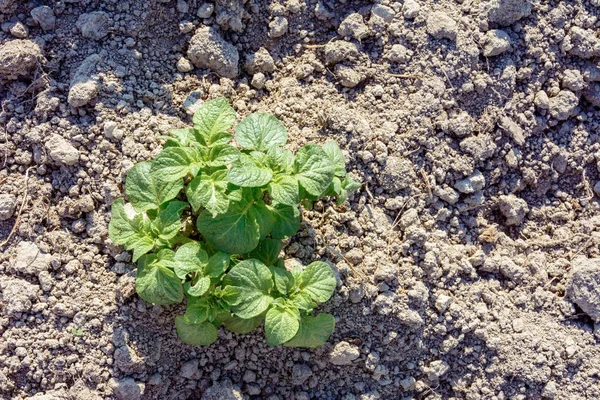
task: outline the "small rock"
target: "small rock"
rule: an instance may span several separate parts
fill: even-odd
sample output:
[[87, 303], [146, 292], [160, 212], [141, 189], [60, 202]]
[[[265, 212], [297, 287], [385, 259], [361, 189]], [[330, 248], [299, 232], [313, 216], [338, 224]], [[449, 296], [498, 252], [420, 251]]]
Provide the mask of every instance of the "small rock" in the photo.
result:
[[257, 89], [260, 90], [264, 87], [266, 82], [266, 78], [264, 74], [259, 72], [259, 73], [254, 74], [251, 83], [252, 86]]
[[40, 6], [31, 10], [31, 15], [33, 19], [37, 22], [44, 31], [51, 31], [55, 29], [56, 23], [56, 18], [53, 11], [50, 7], [46, 6]]
[[295, 385], [301, 385], [313, 374], [311, 368], [304, 364], [294, 364], [292, 371], [292, 383]]
[[211, 3], [205, 3], [201, 5], [200, 6], [197, 12], [197, 16], [200, 18], [210, 18], [214, 11], [214, 5]]
[[180, 57], [177, 63], [177, 69], [179, 72], [186, 73], [192, 71], [194, 67], [192, 63], [186, 58], [184, 57]]
[[418, 15], [420, 11], [421, 7], [419, 3], [415, 0], [405, 0], [404, 5], [403, 3], [402, 11], [404, 18], [410, 20], [415, 19]]
[[17, 39], [5, 42], [0, 48], [0, 79], [5, 78], [11, 80], [29, 76], [35, 71], [43, 58], [40, 47], [34, 41]]
[[340, 341], [333, 349], [330, 354], [330, 362], [335, 365], [349, 365], [360, 356], [360, 351], [358, 347], [354, 345], [352, 345], [345, 341]]
[[199, 68], [209, 68], [221, 76], [229, 78], [235, 78], [238, 74], [238, 70], [239, 54], [237, 48], [230, 43], [224, 40], [214, 27], [204, 27], [196, 31], [195, 35], [190, 40], [188, 52], [188, 57], [195, 66]]
[[517, 145], [523, 145], [525, 142], [525, 134], [522, 128], [515, 122], [509, 117], [505, 115], [500, 118], [499, 127], [503, 130], [514, 140]]
[[180, 375], [184, 378], [189, 379], [198, 379], [200, 374], [199, 373], [199, 361], [196, 359], [187, 362], [183, 364], [180, 371]]
[[206, 389], [202, 395], [201, 400], [243, 400], [244, 398], [243, 394], [236, 388], [234, 388], [231, 381], [227, 380], [227, 379], [220, 383], [218, 382], [213, 383], [213, 385]]
[[389, 23], [394, 19], [395, 13], [393, 9], [384, 5], [378, 4], [377, 4], [372, 7], [371, 12], [372, 16], [377, 17], [383, 20], [384, 22]]
[[571, 55], [576, 56], [580, 58], [587, 59], [600, 56], [600, 38], [596, 37], [596, 32], [592, 29], [584, 29], [577, 26], [573, 26], [565, 37], [561, 45], [564, 50]]
[[583, 92], [584, 99], [594, 106], [598, 108], [600, 108], [600, 84], [595, 82], [593, 82], [588, 85], [588, 86]]
[[503, 26], [509, 26], [521, 19], [530, 15], [532, 10], [531, 2], [520, 0], [492, 0], [488, 10], [488, 20], [493, 23], [496, 23]]
[[203, 92], [199, 91], [192, 91], [188, 96], [183, 103], [183, 107], [188, 115], [194, 115], [197, 110], [204, 104], [204, 101], [202, 100]]
[[463, 137], [471, 135], [474, 129], [474, 121], [467, 111], [462, 111], [457, 115], [453, 118], [449, 120], [448, 125], [449, 130], [457, 136], [459, 137]]
[[17, 251], [13, 266], [14, 270], [21, 274], [27, 274], [36, 275], [42, 271], [46, 271], [50, 269], [53, 258], [51, 255], [41, 252], [39, 248], [32, 242], [22, 241], [17, 247]]
[[483, 50], [483, 55], [486, 57], [490, 57], [499, 55], [511, 49], [510, 38], [506, 32], [502, 30], [491, 30], [486, 33], [484, 40]]
[[74, 165], [78, 163], [80, 154], [78, 150], [69, 142], [67, 141], [61, 136], [57, 134], [51, 134], [47, 140], [45, 146], [49, 153], [50, 158], [57, 163], [67, 165]]
[[429, 380], [432, 382], [436, 382], [442, 377], [450, 370], [450, 366], [445, 362], [441, 360], [437, 360], [430, 363], [428, 367], [424, 368], [424, 372], [428, 375]]
[[512, 326], [514, 331], [518, 333], [522, 332], [524, 328], [524, 320], [520, 318], [517, 318], [512, 321]]
[[327, 43], [324, 49], [325, 61], [327, 65], [333, 65], [344, 61], [348, 61], [356, 59], [359, 55], [359, 48], [356, 44], [342, 40], [338, 40]]
[[25, 25], [19, 21], [11, 25], [9, 29], [9, 30], [11, 34], [12, 35], [16, 38], [22, 39], [26, 39], [28, 37], [29, 33], [29, 28]]
[[360, 41], [364, 38], [369, 35], [369, 29], [366, 24], [365, 24], [361, 15], [357, 13], [352, 13], [345, 18], [340, 24], [338, 28], [337, 33], [341, 36], [347, 38], [353, 38]]
[[274, 60], [266, 48], [261, 47], [257, 51], [252, 54], [247, 55], [246, 60], [244, 64], [244, 69], [250, 74], [255, 74], [259, 72], [268, 73], [274, 72], [276, 68]]
[[393, 62], [404, 63], [408, 62], [410, 58], [409, 50], [404, 46], [400, 44], [394, 44], [386, 55], [387, 59]]
[[505, 224], [512, 226], [521, 224], [529, 210], [528, 205], [526, 201], [513, 195], [503, 195], [499, 197], [498, 204], [501, 212], [506, 218]]
[[117, 368], [122, 372], [126, 374], [130, 374], [134, 373], [139, 372], [144, 362], [142, 358], [138, 356], [136, 352], [126, 344], [117, 348], [114, 353], [114, 363]]
[[316, 18], [322, 21], [327, 21], [334, 18], [335, 16], [333, 13], [328, 10], [327, 9], [323, 3], [319, 1], [315, 7], [314, 12]]
[[276, 16], [269, 24], [269, 37], [273, 38], [277, 38], [281, 37], [287, 33], [288, 29], [288, 19], [282, 16]]
[[596, 184], [595, 184], [593, 189], [595, 193], [599, 198], [600, 196], [600, 181], [597, 181]]
[[351, 249], [345, 254], [346, 261], [347, 259], [351, 264], [356, 265], [360, 264], [363, 260], [364, 259], [364, 255], [361, 249], [357, 247], [355, 247]]
[[345, 87], [352, 88], [358, 85], [363, 79], [362, 75], [356, 71], [352, 68], [344, 65], [338, 64], [335, 69], [335, 74], [339, 81], [341, 85]]
[[437, 11], [428, 15], [426, 26], [427, 32], [432, 36], [437, 39], [444, 39], [455, 40], [457, 35], [458, 29], [457, 22], [445, 13], [441, 11]]
[[404, 391], [412, 391], [415, 389], [416, 385], [416, 381], [414, 377], [410, 376], [409, 376], [400, 381], [400, 385], [401, 385]]
[[112, 379], [110, 383], [112, 388], [113, 392], [117, 399], [122, 400], [137, 400], [141, 399], [142, 392], [143, 392], [142, 388], [134, 379], [130, 378], [124, 378], [120, 379]]
[[542, 397], [551, 399], [555, 398], [558, 392], [557, 386], [555, 382], [553, 381], [549, 381], [545, 386], [542, 392]]
[[186, 1], [184, 0], [177, 0], [176, 7], [176, 8], [179, 13], [186, 13], [189, 11], [189, 7]]
[[33, 300], [37, 297], [36, 294], [38, 290], [38, 287], [22, 279], [12, 279], [10, 280], [0, 280], [0, 288], [1, 294], [0, 298], [4, 304], [3, 314], [8, 316], [17, 318], [20, 313], [28, 313], [31, 309]]
[[588, 315], [596, 322], [600, 322], [600, 258], [590, 259], [583, 257], [579, 257], [572, 261], [571, 266], [572, 270], [567, 285], [566, 294], [570, 300], [576, 304]]
[[578, 105], [579, 101], [578, 97], [572, 92], [568, 90], [561, 90], [558, 95], [549, 99], [549, 109], [550, 115], [554, 118], [558, 120], [565, 120], [572, 116], [575, 110]]
[[547, 110], [549, 107], [549, 100], [548, 96], [546, 92], [542, 90], [540, 90], [540, 91], [536, 93], [536, 95], [534, 99], [534, 103], [536, 107], [543, 110]]
[[12, 218], [16, 209], [16, 196], [12, 194], [0, 194], [0, 221], [3, 221]]
[[412, 186], [417, 178], [416, 176], [415, 169], [410, 161], [406, 159], [393, 156], [389, 156], [386, 161], [386, 164], [382, 172], [379, 177], [379, 180], [382, 187], [389, 192], [394, 192], [408, 188]]
[[76, 22], [76, 27], [80, 30], [83, 37], [95, 40], [101, 40], [108, 34], [110, 27], [110, 19], [107, 13], [100, 11], [96, 11], [91, 13], [81, 14]]
[[573, 91], [579, 91], [585, 88], [585, 84], [583, 76], [579, 70], [568, 69], [563, 72], [562, 84], [563, 88], [569, 89]]
[[75, 108], [82, 107], [90, 103], [99, 94], [100, 86], [96, 71], [97, 64], [101, 61], [101, 57], [97, 54], [92, 54], [84, 59], [75, 71], [71, 80], [71, 85], [68, 96], [68, 104]]
[[438, 295], [435, 302], [435, 306], [437, 310], [441, 313], [443, 313], [447, 309], [450, 304], [452, 299], [448, 296], [443, 294], [439, 294], [441, 295]]
[[457, 181], [454, 186], [459, 192], [466, 194], [471, 194], [483, 189], [485, 185], [485, 178], [482, 173], [477, 169], [474, 174], [464, 179]]

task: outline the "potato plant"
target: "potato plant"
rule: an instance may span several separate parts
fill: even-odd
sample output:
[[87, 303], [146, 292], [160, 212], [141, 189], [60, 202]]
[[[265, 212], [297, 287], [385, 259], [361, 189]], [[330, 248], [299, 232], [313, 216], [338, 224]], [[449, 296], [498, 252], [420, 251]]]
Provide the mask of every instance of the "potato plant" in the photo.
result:
[[272, 346], [319, 347], [326, 341], [334, 330], [335, 318], [325, 312], [312, 317], [313, 309], [330, 298], [337, 285], [331, 266], [319, 261], [288, 271], [280, 255], [284, 240], [297, 232], [301, 222], [300, 204], [310, 205], [312, 201], [328, 196], [336, 196], [339, 204], [360, 186], [347, 175], [343, 154], [333, 141], [323, 145], [309, 144], [299, 149], [296, 154], [283, 148], [287, 141], [287, 130], [275, 116], [264, 113], [255, 113], [242, 120], [235, 129], [235, 146], [230, 131], [237, 117], [226, 99], [219, 98], [204, 104], [193, 116], [193, 128], [171, 130], [161, 151], [153, 160], [136, 164], [128, 174], [125, 187], [128, 202], [118, 198], [113, 204], [109, 232], [111, 240], [131, 251], [137, 266], [136, 292], [149, 303], [167, 305], [179, 303], [186, 299], [186, 312], [175, 318], [176, 330], [182, 341], [194, 345], [209, 345], [217, 339], [217, 330], [220, 325], [235, 333], [248, 333], [264, 323], [267, 343]]

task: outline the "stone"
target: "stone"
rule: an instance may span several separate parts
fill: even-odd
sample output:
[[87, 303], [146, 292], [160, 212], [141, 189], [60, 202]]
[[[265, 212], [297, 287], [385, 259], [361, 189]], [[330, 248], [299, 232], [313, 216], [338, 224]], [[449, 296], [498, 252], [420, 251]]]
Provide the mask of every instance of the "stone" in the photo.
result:
[[415, 169], [410, 161], [406, 159], [393, 156], [389, 156], [386, 161], [385, 167], [379, 176], [379, 180], [382, 187], [389, 192], [396, 192], [400, 190], [406, 189], [412, 186], [417, 178], [416, 176]]
[[295, 385], [302, 385], [306, 380], [312, 376], [312, 371], [310, 367], [304, 364], [294, 364], [292, 371], [292, 383]]
[[521, 19], [530, 15], [532, 10], [531, 2], [522, 0], [492, 0], [488, 10], [488, 21], [503, 26], [509, 26]]
[[566, 289], [566, 295], [571, 301], [579, 306], [583, 312], [590, 316], [590, 318], [596, 322], [600, 322], [600, 258], [589, 259], [584, 257], [578, 257], [571, 262], [571, 272]]
[[200, 18], [210, 18], [214, 11], [214, 5], [211, 3], [205, 3], [201, 5], [200, 6], [197, 12], [197, 16]]
[[441, 294], [436, 297], [435, 304], [436, 309], [441, 313], [443, 313], [447, 309], [450, 304], [452, 300], [449, 296], [442, 294]]
[[136, 382], [133, 378], [130, 378], [126, 378], [118, 379], [112, 379], [110, 382], [113, 392], [117, 399], [122, 400], [140, 400], [143, 392], [141, 385]]
[[335, 74], [338, 79], [340, 84], [345, 87], [352, 88], [357, 86], [363, 80], [363, 76], [353, 68], [344, 65], [338, 64], [335, 69]]
[[274, 60], [266, 48], [261, 47], [255, 52], [246, 56], [246, 60], [244, 64], [244, 69], [250, 74], [255, 74], [259, 72], [268, 73], [274, 72], [276, 68]]
[[196, 31], [196, 34], [191, 38], [187, 55], [191, 62], [198, 68], [209, 68], [219, 75], [228, 78], [235, 78], [238, 74], [239, 54], [237, 48], [230, 43], [224, 40], [223, 38], [214, 27], [202, 27]]
[[314, 9], [314, 13], [316, 18], [322, 21], [327, 21], [334, 18], [335, 16], [336, 15], [329, 11], [323, 3], [319, 1], [315, 7]]
[[436, 382], [442, 377], [450, 370], [450, 366], [444, 361], [440, 360], [435, 360], [430, 363], [428, 367], [424, 368], [424, 372], [427, 374], [428, 378], [431, 382]]
[[600, 197], [600, 181], [597, 181], [593, 188], [595, 194], [599, 197]]
[[505, 224], [511, 226], [520, 225], [529, 211], [528, 205], [526, 201], [513, 195], [503, 195], [499, 197], [498, 204], [500, 210], [506, 219]]
[[415, 389], [416, 385], [416, 381], [414, 377], [410, 376], [409, 376], [400, 381], [400, 385], [401, 385], [404, 391], [412, 391]]
[[514, 140], [517, 145], [523, 145], [525, 142], [525, 134], [522, 128], [508, 116], [504, 115], [500, 119], [498, 126], [510, 136]]
[[278, 38], [283, 36], [287, 33], [288, 29], [288, 19], [282, 16], [276, 16], [269, 24], [269, 37], [274, 38]]
[[180, 13], [186, 13], [190, 10], [189, 9], [188, 3], [184, 0], [177, 0], [176, 7], [177, 11]]
[[199, 368], [199, 362], [196, 358], [192, 360], [188, 361], [182, 365], [180, 372], [180, 374], [183, 378], [190, 379], [197, 379], [200, 377]]
[[561, 90], [558, 95], [549, 99], [549, 109], [550, 115], [554, 118], [558, 120], [566, 120], [574, 114], [575, 110], [578, 105], [579, 101], [578, 97], [572, 92], [568, 90]]
[[584, 81], [583, 76], [579, 70], [572, 69], [568, 69], [563, 72], [562, 83], [563, 88], [565, 88], [575, 92], [584, 89], [585, 85]]
[[458, 26], [455, 20], [442, 11], [437, 11], [429, 14], [427, 18], [426, 27], [427, 33], [434, 37], [436, 39], [448, 39], [454, 41], [456, 38], [458, 30]]
[[485, 185], [485, 178], [482, 173], [477, 169], [472, 175], [464, 179], [457, 181], [453, 187], [463, 194], [470, 194], [474, 193], [483, 189]]
[[0, 280], [0, 299], [4, 303], [3, 314], [4, 314], [10, 317], [18, 318], [20, 314], [29, 312], [33, 304], [33, 301], [37, 296], [38, 287], [22, 279], [10, 279], [8, 280]]
[[360, 351], [357, 345], [352, 345], [345, 341], [340, 341], [342, 342], [337, 343], [333, 350], [331, 351], [330, 356], [330, 362], [335, 365], [341, 366], [342, 365], [349, 365], [360, 356]]
[[415, 19], [418, 15], [420, 11], [421, 7], [419, 3], [415, 0], [405, 0], [403, 5], [402, 7], [402, 11], [404, 18], [410, 20]]
[[16, 196], [12, 194], [4, 193], [0, 195], [0, 221], [8, 220], [13, 216], [16, 209]]
[[593, 82], [588, 85], [588, 87], [583, 91], [583, 95], [584, 99], [594, 106], [598, 108], [600, 108], [600, 84], [596, 82]]
[[51, 255], [41, 252], [39, 248], [34, 243], [25, 241], [19, 243], [13, 265], [14, 270], [21, 274], [28, 274], [35, 275], [42, 271], [46, 271], [50, 269], [51, 263], [53, 259]]
[[377, 4], [372, 7], [371, 12], [372, 17], [376, 17], [382, 19], [385, 23], [389, 23], [393, 21], [395, 14], [394, 10], [391, 8], [387, 6], [379, 4]]
[[40, 7], [33, 8], [30, 13], [32, 17], [40, 26], [44, 31], [51, 31], [55, 29], [56, 25], [56, 19], [55, 15], [53, 11], [50, 7], [46, 6], [38, 6]]
[[538, 109], [545, 110], [549, 109], [549, 98], [546, 92], [542, 90], [540, 90], [540, 91], [536, 93], [534, 100], [534, 104]]
[[222, 382], [216, 382], [211, 385], [208, 389], [206, 389], [202, 395], [201, 400], [243, 400], [244, 397], [240, 390], [234, 387], [233, 386], [230, 380], [226, 379]]
[[482, 52], [485, 57], [490, 57], [499, 55], [511, 49], [510, 38], [508, 34], [504, 31], [495, 29], [487, 32], [484, 39], [484, 43], [483, 47]]
[[389, 60], [393, 62], [402, 63], [407, 63], [410, 59], [410, 54], [408, 49], [404, 46], [400, 44], [394, 44], [388, 52], [386, 53], [385, 57]]
[[368, 36], [370, 32], [361, 15], [357, 13], [352, 13], [345, 18], [340, 24], [336, 32], [341, 36], [345, 38], [353, 38], [359, 41]]
[[557, 386], [555, 382], [553, 381], [549, 381], [544, 387], [542, 393], [542, 397], [545, 398], [554, 399], [556, 396], [558, 392]]
[[9, 30], [11, 34], [12, 35], [16, 38], [22, 39], [26, 39], [29, 35], [29, 28], [21, 22], [17, 22], [11, 25], [9, 29]]
[[32, 41], [16, 39], [7, 41], [0, 47], [0, 80], [3, 78], [13, 80], [23, 77], [30, 77], [38, 67], [43, 57], [40, 47]]
[[97, 64], [101, 61], [101, 57], [97, 54], [92, 54], [84, 59], [75, 71], [71, 80], [71, 85], [68, 96], [68, 104], [75, 108], [82, 107], [88, 104], [94, 99], [96, 98], [100, 91], [100, 84], [96, 72]]
[[449, 130], [455, 135], [459, 137], [463, 137], [471, 135], [473, 133], [475, 126], [473, 119], [467, 111], [462, 111], [454, 117], [449, 120], [448, 125]]
[[266, 82], [266, 78], [264, 74], [259, 72], [259, 73], [254, 74], [251, 83], [252, 87], [256, 89], [260, 90], [264, 87]]
[[186, 73], [192, 71], [194, 67], [192, 63], [186, 58], [184, 57], [180, 57], [177, 63], [177, 70], [182, 73]]
[[326, 64], [330, 65], [334, 65], [344, 61], [348, 61], [355, 60], [359, 55], [359, 48], [357, 44], [342, 40], [338, 40], [327, 43], [324, 49], [325, 60]]
[[565, 37], [561, 45], [563, 50], [572, 55], [584, 59], [588, 59], [600, 56], [600, 38], [597, 37], [595, 31], [591, 29], [585, 29], [577, 26], [573, 26]]
[[89, 13], [81, 14], [76, 22], [76, 26], [80, 31], [83, 37], [95, 40], [100, 40], [108, 35], [110, 27], [110, 17], [106, 12], [99, 11]]
[[73, 145], [58, 134], [51, 134], [46, 141], [45, 146], [51, 159], [56, 163], [71, 166], [77, 164], [79, 161], [80, 153]]

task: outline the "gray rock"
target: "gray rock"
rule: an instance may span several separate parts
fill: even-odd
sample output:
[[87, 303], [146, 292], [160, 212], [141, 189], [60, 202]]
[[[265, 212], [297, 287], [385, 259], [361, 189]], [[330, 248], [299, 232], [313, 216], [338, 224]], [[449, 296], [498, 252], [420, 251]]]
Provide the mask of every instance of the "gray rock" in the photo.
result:
[[19, 243], [15, 259], [13, 265], [13, 269], [20, 274], [28, 274], [35, 275], [42, 271], [46, 271], [50, 269], [51, 263], [53, 259], [51, 255], [41, 252], [39, 248], [32, 242], [23, 241]]
[[51, 134], [47, 140], [45, 146], [51, 159], [58, 164], [70, 165], [74, 165], [78, 163], [80, 154], [78, 150], [69, 142], [67, 141], [61, 136], [57, 134]]
[[314, 11], [315, 15], [316, 18], [320, 20], [325, 21], [332, 19], [336, 16], [334, 14], [328, 10], [327, 9], [323, 3], [319, 1], [315, 7]]
[[424, 368], [424, 372], [426, 373], [428, 377], [431, 382], [436, 382], [442, 377], [450, 370], [450, 366], [444, 361], [440, 360], [435, 360], [430, 363], [429, 366]]
[[588, 86], [583, 92], [584, 99], [590, 103], [594, 106], [600, 108], [600, 84], [596, 82], [591, 82]]
[[143, 386], [137, 383], [134, 379], [130, 378], [123, 378], [121, 379], [112, 379], [110, 383], [112, 388], [113, 392], [117, 399], [122, 400], [140, 400], [143, 392]]
[[198, 32], [191, 38], [188, 51], [188, 57], [197, 68], [209, 68], [220, 75], [229, 78], [235, 78], [238, 74], [238, 70], [239, 54], [237, 48], [230, 43], [224, 40], [214, 27], [203, 27], [196, 31]]
[[44, 31], [51, 31], [55, 29], [56, 25], [56, 18], [53, 11], [50, 7], [46, 6], [40, 6], [31, 10], [31, 15], [33, 19], [37, 22]]
[[482, 173], [477, 169], [472, 175], [464, 179], [460, 180], [455, 183], [454, 188], [460, 192], [465, 194], [469, 194], [474, 193], [483, 189], [485, 185], [485, 178]]
[[597, 37], [595, 31], [591, 29], [584, 29], [577, 26], [573, 26], [565, 37], [561, 45], [563, 50], [570, 54], [584, 59], [588, 59], [600, 56], [600, 38]]
[[295, 385], [301, 385], [313, 374], [311, 368], [304, 364], [294, 364], [292, 371], [292, 383]]
[[10, 80], [14, 80], [23, 77], [29, 77], [37, 69], [43, 57], [40, 47], [34, 41], [17, 39], [5, 42], [0, 48], [0, 79], [5, 78]]
[[360, 351], [358, 347], [354, 345], [352, 345], [345, 341], [340, 341], [342, 342], [337, 343], [333, 350], [331, 351], [330, 356], [330, 362], [335, 365], [349, 365], [360, 356]]
[[38, 287], [22, 279], [13, 279], [9, 280], [0, 280], [0, 288], [1, 294], [0, 299], [5, 305], [3, 312], [7, 316], [16, 318], [22, 313], [28, 313], [32, 307], [33, 301], [36, 297]]
[[599, 198], [600, 196], [600, 181], [597, 181], [596, 184], [595, 184], [593, 189], [595, 193]]
[[462, 111], [457, 115], [453, 118], [449, 120], [448, 125], [449, 130], [454, 134], [459, 137], [464, 137], [472, 134], [474, 127], [474, 121], [467, 111]]
[[563, 88], [569, 89], [576, 92], [584, 89], [585, 85], [584, 81], [583, 76], [579, 70], [572, 69], [568, 69], [563, 72], [562, 83]]
[[108, 34], [111, 26], [109, 16], [107, 13], [100, 11], [96, 11], [91, 13], [81, 14], [76, 22], [76, 26], [80, 31], [83, 37], [95, 40], [101, 40]]
[[522, 128], [508, 116], [504, 115], [500, 119], [498, 126], [503, 130], [514, 140], [516, 144], [521, 145], [525, 144], [525, 134]]
[[521, 19], [530, 15], [532, 10], [531, 2], [522, 0], [492, 0], [488, 13], [488, 20], [493, 23], [496, 23], [503, 26], [508, 26]]
[[486, 33], [482, 52], [485, 57], [490, 57], [499, 55], [511, 49], [510, 38], [506, 32], [502, 30], [491, 30]]
[[184, 0], [177, 0], [176, 7], [177, 11], [180, 13], [186, 13], [189, 11], [189, 7], [187, 2]]
[[192, 63], [186, 58], [184, 57], [180, 57], [177, 63], [177, 69], [179, 72], [186, 73], [192, 71], [194, 67]]
[[25, 25], [19, 21], [18, 21], [10, 25], [9, 30], [11, 34], [12, 35], [16, 38], [22, 39], [26, 39], [29, 35], [29, 28]]
[[411, 391], [415, 389], [416, 385], [416, 381], [414, 377], [410, 376], [409, 376], [400, 381], [400, 385], [401, 385], [404, 391]]
[[180, 374], [183, 378], [190, 379], [198, 379], [200, 374], [199, 373], [199, 362], [196, 358], [192, 360], [188, 361], [182, 365], [180, 372]]
[[536, 95], [534, 99], [534, 103], [536, 107], [542, 110], [546, 110], [549, 109], [549, 98], [546, 92], [542, 90], [540, 90]]
[[409, 328], [410, 330], [415, 331], [419, 329], [424, 325], [424, 321], [420, 314], [416, 311], [412, 310], [401, 310], [397, 315], [398, 321], [402, 324]]
[[359, 41], [368, 36], [370, 32], [361, 15], [357, 13], [352, 13], [345, 18], [340, 24], [336, 32], [341, 36], [345, 38], [353, 38]]
[[213, 383], [213, 385], [206, 389], [202, 395], [201, 400], [243, 400], [243, 395], [240, 390], [234, 387], [233, 386], [230, 380], [227, 379], [220, 383], [218, 382]]
[[0, 194], [0, 221], [3, 221], [12, 218], [16, 209], [16, 196], [12, 194]]
[[600, 258], [589, 259], [584, 257], [579, 257], [572, 261], [571, 266], [571, 272], [566, 290], [566, 294], [572, 302], [576, 304], [596, 322], [600, 322]]
[[259, 72], [259, 73], [254, 74], [251, 83], [251, 85], [255, 88], [259, 90], [263, 88], [264, 87], [266, 82], [266, 78], [264, 74]]
[[281, 37], [287, 33], [288, 29], [288, 21], [285, 17], [281, 16], [276, 16], [269, 24], [269, 37], [273, 38], [277, 38]]
[[441, 294], [436, 297], [435, 304], [436, 309], [441, 313], [445, 312], [452, 300], [452, 298], [446, 295], [442, 294]]
[[419, 3], [415, 0], [405, 0], [405, 1], [402, 8], [402, 12], [405, 19], [411, 20], [417, 17], [420, 11], [421, 7]]
[[266, 48], [261, 47], [255, 53], [246, 55], [246, 60], [244, 64], [244, 69], [250, 74], [255, 74], [259, 72], [268, 73], [274, 72], [276, 68], [274, 60]]
[[90, 103], [99, 94], [100, 88], [99, 80], [96, 71], [97, 64], [101, 61], [101, 57], [97, 54], [92, 54], [84, 59], [80, 66], [75, 70], [71, 80], [71, 85], [68, 96], [68, 104], [76, 108], [84, 106]]
[[214, 5], [211, 3], [205, 3], [201, 5], [200, 6], [197, 12], [197, 16], [200, 18], [209, 18], [212, 14], [214, 11]]
[[393, 156], [389, 156], [386, 161], [386, 164], [382, 172], [379, 176], [380, 183], [383, 188], [389, 192], [394, 192], [408, 188], [412, 186], [417, 178], [415, 170], [411, 162], [406, 159]]
[[572, 116], [575, 110], [578, 105], [579, 101], [578, 97], [572, 92], [568, 90], [561, 90], [558, 95], [549, 99], [549, 109], [550, 115], [554, 118], [558, 120], [565, 120]]
[[555, 382], [553, 381], [549, 381], [544, 387], [542, 393], [542, 397], [552, 399], [554, 399], [558, 392], [557, 386]]
[[364, 79], [362, 75], [354, 69], [350, 67], [344, 65], [338, 64], [335, 68], [335, 74], [339, 81], [342, 86], [350, 88], [356, 87], [360, 82]]
[[519, 225], [524, 219], [526, 215], [529, 211], [528, 205], [526, 201], [513, 195], [503, 195], [499, 197], [498, 204], [501, 213], [505, 216], [506, 220], [506, 225]]
[[338, 40], [327, 43], [324, 49], [325, 61], [327, 65], [333, 65], [344, 61], [348, 61], [356, 59], [359, 55], [359, 47], [354, 43], [349, 42], [342, 40]]
[[394, 44], [391, 48], [386, 54], [386, 58], [392, 62], [405, 63], [409, 61], [411, 57], [411, 52], [404, 46], [400, 44]]
[[381, 19], [382, 20], [387, 23], [390, 23], [394, 19], [395, 13], [393, 9], [387, 6], [379, 4], [377, 4], [372, 7], [371, 12], [372, 17], [376, 17]]
[[458, 30], [458, 26], [455, 20], [442, 11], [437, 11], [429, 14], [427, 18], [426, 27], [427, 32], [432, 36], [437, 39], [444, 39], [455, 40], [457, 35]]

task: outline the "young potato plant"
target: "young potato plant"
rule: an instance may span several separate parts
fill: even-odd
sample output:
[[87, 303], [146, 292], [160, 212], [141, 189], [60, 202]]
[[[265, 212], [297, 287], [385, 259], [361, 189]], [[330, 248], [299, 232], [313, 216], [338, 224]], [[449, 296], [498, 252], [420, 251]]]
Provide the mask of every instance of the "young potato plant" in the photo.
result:
[[334, 317], [324, 313], [312, 316], [313, 309], [330, 298], [337, 285], [331, 266], [321, 261], [288, 272], [280, 255], [284, 239], [294, 235], [300, 227], [300, 204], [310, 205], [315, 200], [328, 196], [336, 196], [339, 204], [360, 186], [346, 174], [343, 153], [333, 141], [321, 145], [309, 144], [299, 149], [296, 154], [283, 148], [287, 141], [287, 132], [282, 123], [272, 115], [264, 113], [251, 114], [237, 125], [235, 132], [237, 147], [232, 144], [233, 135], [229, 133], [237, 116], [225, 98], [219, 98], [204, 104], [193, 116], [193, 128], [173, 129], [162, 150], [154, 160], [136, 164], [128, 174], [125, 187], [128, 203], [120, 198], [113, 203], [109, 232], [112, 241], [133, 252], [133, 260], [138, 262], [136, 292], [149, 303], [167, 305], [179, 303], [186, 299], [186, 312], [175, 318], [176, 331], [183, 342], [195, 345], [209, 345], [217, 339], [217, 329], [221, 324], [234, 333], [248, 333], [264, 323], [267, 343], [272, 346], [318, 347], [324, 344], [334, 329]]

